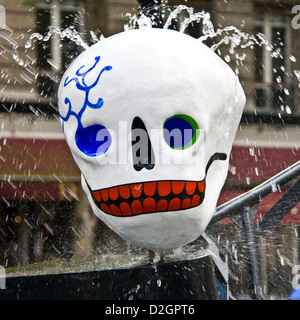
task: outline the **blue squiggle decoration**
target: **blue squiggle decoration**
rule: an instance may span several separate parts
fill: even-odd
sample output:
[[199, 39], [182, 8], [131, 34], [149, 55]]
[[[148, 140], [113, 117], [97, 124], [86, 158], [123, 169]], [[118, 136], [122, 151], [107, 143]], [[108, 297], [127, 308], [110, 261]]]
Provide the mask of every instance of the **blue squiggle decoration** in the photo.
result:
[[[95, 57], [95, 62], [93, 66], [85, 72], [80, 72], [86, 65], [81, 66], [76, 72], [76, 77], [69, 79], [69, 77], [65, 78], [64, 87], [68, 86], [73, 80], [76, 84], [76, 87], [80, 90], [85, 92], [85, 100], [83, 105], [81, 109], [77, 114], [72, 110], [72, 106], [71, 102], [69, 98], [65, 98], [65, 104], [69, 104], [68, 114], [64, 117], [60, 114], [61, 119], [66, 122], [68, 121], [70, 116], [73, 115], [78, 121], [78, 125], [82, 127], [81, 119], [83, 114], [87, 107], [95, 109], [100, 109], [103, 105], [103, 99], [99, 98], [96, 104], [91, 103], [89, 100], [89, 94], [91, 90], [97, 85], [103, 72], [111, 70], [112, 68], [111, 66], [107, 66], [102, 69], [99, 74], [94, 83], [89, 86], [86, 84], [85, 79], [86, 75], [96, 67], [100, 60], [100, 56]], [[81, 84], [78, 77], [82, 77], [82, 82]]]
[[87, 85], [85, 79], [86, 75], [96, 67], [100, 60], [100, 56], [96, 56], [94, 65], [84, 72], [85, 65], [81, 66], [76, 72], [76, 77], [71, 78], [67, 77], [64, 82], [64, 87], [68, 86], [71, 82], [75, 82], [77, 89], [85, 93], [85, 99], [83, 105], [77, 114], [72, 108], [72, 104], [69, 98], [66, 96], [64, 103], [69, 106], [66, 116], [62, 116], [59, 111], [59, 117], [63, 120], [63, 130], [64, 128], [64, 123], [68, 121], [71, 116], [74, 116], [77, 120], [78, 126], [75, 135], [75, 141], [78, 148], [84, 153], [89, 156], [96, 156], [105, 153], [108, 149], [111, 143], [111, 138], [109, 132], [104, 126], [97, 124], [87, 127], [83, 127], [81, 119], [87, 107], [94, 109], [100, 109], [103, 105], [104, 101], [101, 97], [94, 105], [89, 99], [89, 93], [98, 83], [103, 72], [112, 70], [112, 66], [106, 66], [101, 70], [93, 84]]

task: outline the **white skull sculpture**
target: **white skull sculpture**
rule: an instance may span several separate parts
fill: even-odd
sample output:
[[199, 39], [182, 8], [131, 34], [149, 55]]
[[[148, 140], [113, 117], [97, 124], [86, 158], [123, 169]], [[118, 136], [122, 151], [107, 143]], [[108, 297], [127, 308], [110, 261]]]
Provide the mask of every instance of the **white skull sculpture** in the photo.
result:
[[82, 184], [95, 214], [120, 236], [137, 246], [154, 250], [164, 250], [180, 247], [196, 239], [205, 229], [213, 215], [220, 192], [227, 175], [229, 155], [245, 102], [245, 96], [237, 77], [227, 64], [205, 45], [189, 36], [176, 31], [146, 28], [128, 31], [108, 38], [90, 47], [75, 59], [62, 78], [58, 93], [60, 116], [65, 136], [74, 158], [82, 173]]

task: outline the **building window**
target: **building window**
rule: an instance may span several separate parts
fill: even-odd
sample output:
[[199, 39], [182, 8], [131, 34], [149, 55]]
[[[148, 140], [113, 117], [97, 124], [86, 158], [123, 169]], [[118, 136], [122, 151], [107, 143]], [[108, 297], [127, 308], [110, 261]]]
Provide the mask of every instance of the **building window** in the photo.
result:
[[293, 111], [293, 92], [291, 82], [291, 77], [289, 77], [290, 67], [290, 24], [288, 16], [273, 14], [255, 14], [255, 28], [256, 34], [260, 33], [264, 35], [269, 45], [256, 46], [255, 51], [255, 97], [256, 107], [270, 111], [281, 112], [289, 114]]
[[[38, 90], [41, 97], [47, 100], [55, 97], [60, 77], [63, 71], [67, 68], [70, 63], [78, 54], [80, 48], [71, 40], [67, 38], [62, 39], [59, 34], [54, 32], [48, 41], [45, 41], [45, 38], [38, 43], [38, 63], [39, 69]], [[36, 24], [37, 32], [44, 36], [49, 32], [51, 28], [55, 28], [59, 30], [63, 30], [70, 27], [80, 33], [82, 30], [82, 18], [81, 14], [82, 10], [82, 6], [78, 0], [37, 0], [36, 15], [37, 13], [37, 22]]]

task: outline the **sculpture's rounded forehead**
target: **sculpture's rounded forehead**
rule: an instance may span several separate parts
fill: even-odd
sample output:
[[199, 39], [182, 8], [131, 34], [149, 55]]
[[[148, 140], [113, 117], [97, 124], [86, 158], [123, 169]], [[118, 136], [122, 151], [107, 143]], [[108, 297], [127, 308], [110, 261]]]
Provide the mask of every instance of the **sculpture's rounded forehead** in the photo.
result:
[[[219, 86], [234, 77], [232, 70], [213, 52], [206, 46], [197, 40], [187, 35], [175, 31], [144, 28], [143, 29], [124, 32], [104, 40], [90, 47], [73, 62], [66, 74], [73, 73], [83, 65], [87, 67], [93, 63], [94, 56], [101, 56], [101, 65], [109, 65], [113, 67], [112, 71], [109, 75], [109, 81], [103, 81], [103, 86], [115, 87], [115, 94], [118, 88], [122, 87], [136, 91], [140, 86], [146, 92], [167, 84], [170, 90], [175, 86], [183, 88], [193, 85], [201, 86], [205, 89]], [[87, 82], [93, 81], [93, 77], [97, 77], [97, 68], [86, 76]], [[228, 79], [224, 82], [224, 74]]]
[[[99, 65], [88, 73], [85, 78], [87, 84], [93, 83], [102, 67], [109, 66], [113, 67], [110, 71], [103, 74], [97, 86], [90, 91], [89, 96], [92, 101], [97, 101], [98, 97], [103, 97], [105, 109], [109, 109], [109, 112], [125, 112], [129, 115], [134, 111], [143, 114], [145, 110], [168, 116], [165, 109], [170, 109], [176, 113], [188, 109], [200, 111], [207, 111], [208, 105], [211, 111], [221, 108], [235, 93], [235, 76], [231, 69], [213, 52], [198, 40], [175, 31], [145, 28], [137, 30], [127, 31], [104, 40], [90, 47], [75, 60], [67, 71], [63, 78], [72, 77], [80, 70], [86, 70], [93, 65], [94, 57], [100, 57]], [[82, 92], [72, 90], [73, 99], [82, 99]], [[63, 95], [70, 90], [72, 86], [63, 89]]]
[[124, 65], [124, 67], [130, 66], [130, 69], [134, 69], [134, 66], [140, 67], [144, 65], [146, 67], [152, 66], [153, 70], [149, 70], [153, 75], [156, 74], [159, 69], [165, 70], [170, 69], [178, 70], [190, 66], [190, 57], [197, 48], [207, 48], [202, 44], [193, 38], [189, 36], [173, 31], [168, 30], [150, 29], [142, 29], [122, 33], [98, 44], [98, 48], [111, 57], [116, 57], [123, 62], [128, 61]]

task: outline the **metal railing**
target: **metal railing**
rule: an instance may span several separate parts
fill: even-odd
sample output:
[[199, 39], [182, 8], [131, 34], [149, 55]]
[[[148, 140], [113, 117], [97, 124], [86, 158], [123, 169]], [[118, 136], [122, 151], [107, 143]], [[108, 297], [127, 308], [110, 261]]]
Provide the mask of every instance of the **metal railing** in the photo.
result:
[[262, 299], [260, 292], [260, 285], [257, 258], [257, 254], [255, 248], [255, 240], [257, 236], [264, 237], [277, 226], [282, 219], [300, 202], [300, 179], [295, 182], [283, 195], [275, 204], [272, 208], [267, 211], [259, 221], [257, 221], [255, 231], [253, 228], [253, 217], [255, 217], [258, 206], [263, 198], [275, 192], [280, 190], [293, 180], [300, 176], [300, 160], [291, 166], [249, 191], [217, 207], [216, 212], [207, 228], [208, 232], [216, 223], [226, 218], [230, 218], [242, 231], [244, 236], [247, 241], [248, 258], [248, 269], [250, 276], [250, 297], [258, 300]]

